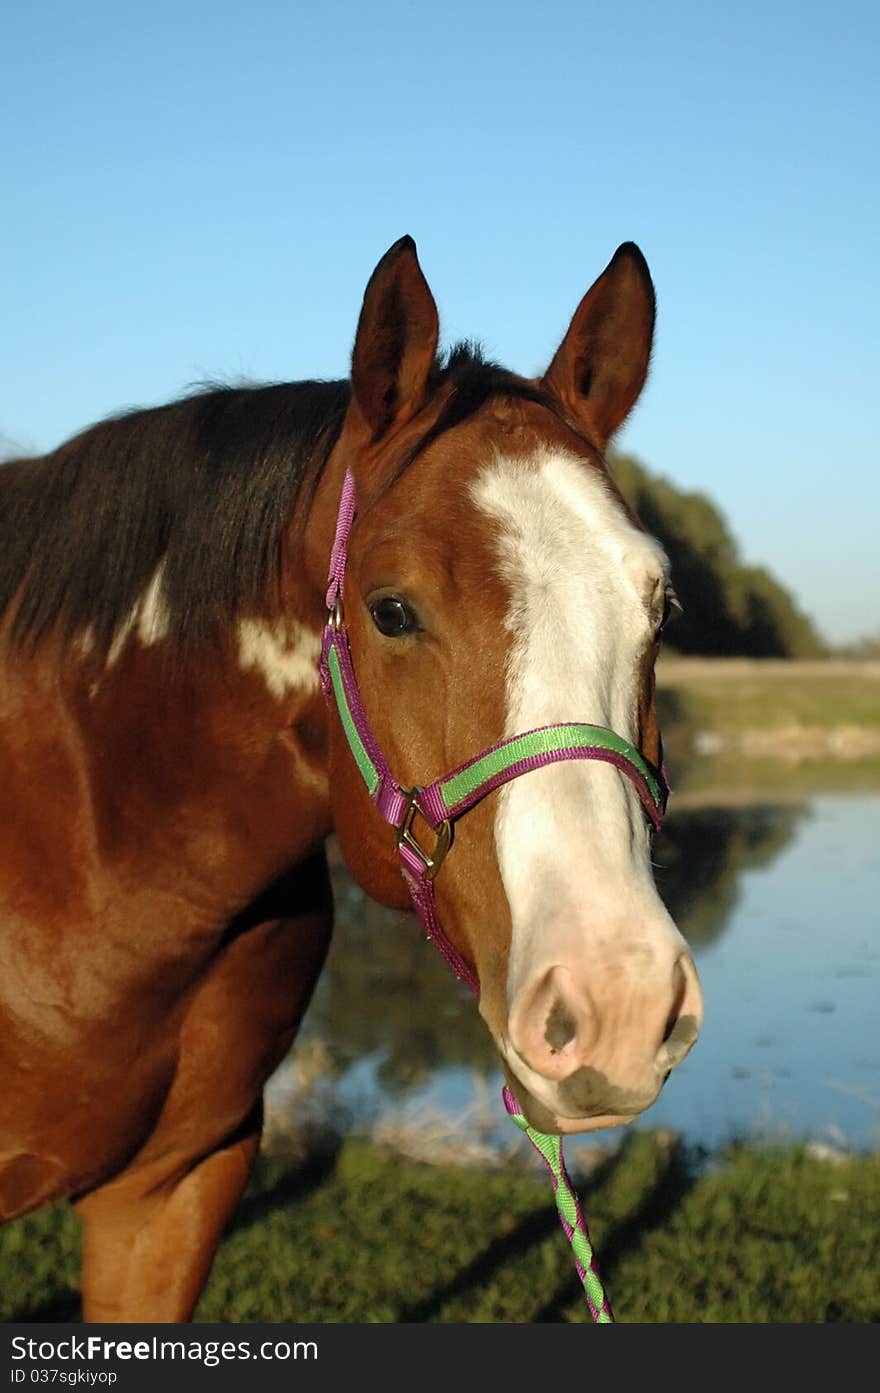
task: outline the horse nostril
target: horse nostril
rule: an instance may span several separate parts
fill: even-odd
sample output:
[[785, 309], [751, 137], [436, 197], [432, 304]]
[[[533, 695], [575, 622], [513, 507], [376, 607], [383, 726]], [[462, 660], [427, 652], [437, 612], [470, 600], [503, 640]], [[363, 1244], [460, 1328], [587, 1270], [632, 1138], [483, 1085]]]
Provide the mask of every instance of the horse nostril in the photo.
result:
[[688, 957], [681, 957], [675, 965], [676, 986], [674, 1000], [666, 1021], [663, 1038], [658, 1056], [658, 1064], [666, 1074], [685, 1057], [698, 1036], [701, 1018], [701, 994], [692, 960]]
[[680, 960], [675, 963], [675, 994], [666, 1023], [661, 1043], [665, 1044], [671, 1040], [679, 1019], [687, 990], [687, 979]]
[[561, 999], [556, 999], [548, 1015], [545, 1026], [544, 1038], [554, 1053], [562, 1049], [574, 1039], [577, 1032], [577, 1024]]

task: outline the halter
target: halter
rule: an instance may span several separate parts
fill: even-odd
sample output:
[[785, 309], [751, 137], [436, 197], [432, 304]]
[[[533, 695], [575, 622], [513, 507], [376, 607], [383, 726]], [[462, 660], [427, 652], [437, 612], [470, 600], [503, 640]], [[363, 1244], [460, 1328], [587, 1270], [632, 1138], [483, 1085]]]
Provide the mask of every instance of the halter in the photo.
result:
[[[538, 728], [499, 742], [428, 785], [403, 786], [394, 777], [369, 724], [354, 670], [342, 605], [348, 541], [356, 510], [355, 480], [349, 469], [343, 485], [330, 564], [326, 601], [329, 617], [324, 629], [319, 670], [325, 700], [335, 702], [348, 744], [372, 801], [395, 832], [400, 868], [416, 911], [428, 935], [458, 978], [477, 993], [480, 988], [475, 974], [443, 931], [436, 911], [433, 882], [451, 846], [455, 822], [491, 791], [530, 771], [564, 760], [587, 759], [609, 763], [629, 778], [655, 831], [660, 829], [669, 792], [663, 771], [653, 768], [631, 743], [605, 727], [579, 723], [561, 723]], [[574, 1252], [577, 1267], [594, 1321], [602, 1323], [614, 1320], [594, 1263], [586, 1225], [564, 1164], [560, 1137], [540, 1133], [528, 1125], [513, 1094], [505, 1087], [504, 1100], [508, 1113], [526, 1134], [551, 1171], [559, 1215]], [[434, 832], [435, 844], [428, 852], [416, 837], [413, 826], [417, 815]]]

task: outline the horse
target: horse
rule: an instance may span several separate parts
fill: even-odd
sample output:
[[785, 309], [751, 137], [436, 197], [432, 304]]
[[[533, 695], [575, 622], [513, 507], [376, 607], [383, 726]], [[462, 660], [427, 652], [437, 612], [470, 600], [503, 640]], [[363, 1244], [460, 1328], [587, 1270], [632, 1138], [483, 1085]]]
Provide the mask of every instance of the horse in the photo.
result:
[[[634, 768], [663, 777], [653, 671], [663, 628], [676, 604], [665, 554], [624, 504], [605, 463], [605, 449], [639, 397], [648, 372], [656, 313], [653, 283], [640, 249], [625, 242], [582, 299], [546, 372], [528, 379], [492, 363], [470, 342], [440, 354], [438, 311], [409, 236], [381, 258], [365, 288], [347, 380], [201, 388], [179, 401], [101, 421], [42, 458], [8, 460], [0, 471], [0, 789], [0, 1076], [0, 1216], [5, 1220], [66, 1197], [81, 1219], [84, 1321], [188, 1321], [259, 1151], [264, 1085], [291, 1045], [326, 956], [333, 917], [325, 844], [334, 833], [350, 872], [369, 897], [405, 910], [414, 881], [401, 872], [400, 845], [430, 879], [436, 941], [477, 991], [478, 1008], [527, 1122], [557, 1135], [628, 1123], [650, 1105], [699, 1032], [703, 1002], [691, 955], [655, 889], [651, 859], [653, 828]], [[365, 781], [345, 704], [326, 703], [328, 656], [336, 651], [342, 605], [356, 699], [401, 789], [416, 790], [518, 734], [587, 720], [619, 741], [622, 757], [539, 760], [526, 776], [480, 788], [440, 859], [424, 804], [412, 795], [394, 834]]]

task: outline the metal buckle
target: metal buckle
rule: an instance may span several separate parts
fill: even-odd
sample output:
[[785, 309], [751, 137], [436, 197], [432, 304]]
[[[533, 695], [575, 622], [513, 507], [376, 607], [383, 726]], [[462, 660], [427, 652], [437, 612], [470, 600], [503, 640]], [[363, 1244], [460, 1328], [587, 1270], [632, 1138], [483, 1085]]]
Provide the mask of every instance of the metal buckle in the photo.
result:
[[417, 812], [424, 817], [417, 805], [418, 796], [425, 790], [416, 785], [410, 790], [402, 790], [407, 799], [406, 809], [401, 823], [396, 830], [396, 843], [399, 848], [403, 844], [422, 861], [427, 879], [433, 880], [439, 870], [452, 842], [452, 824], [448, 819], [443, 821], [439, 828], [435, 829], [437, 839], [431, 856], [418, 844], [412, 833], [412, 824]]
[[335, 632], [339, 632], [343, 624], [344, 619], [341, 594], [338, 594], [334, 604], [329, 614], [328, 622], [331, 628]]

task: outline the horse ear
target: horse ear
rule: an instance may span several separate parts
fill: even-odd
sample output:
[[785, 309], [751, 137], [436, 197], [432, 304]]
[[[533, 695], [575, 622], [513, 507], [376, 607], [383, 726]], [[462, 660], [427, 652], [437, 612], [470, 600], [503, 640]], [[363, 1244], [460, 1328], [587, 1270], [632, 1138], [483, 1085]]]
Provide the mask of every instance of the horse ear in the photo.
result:
[[646, 261], [635, 243], [623, 243], [581, 302], [542, 382], [600, 451], [619, 428], [639, 397], [647, 375], [654, 332], [655, 310], [654, 290]]
[[353, 398], [368, 427], [372, 442], [411, 419], [424, 405], [436, 356], [439, 332], [437, 308], [418, 261], [414, 240], [405, 235], [388, 250], [373, 272], [366, 289], [354, 344], [351, 373]]

